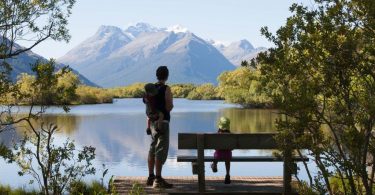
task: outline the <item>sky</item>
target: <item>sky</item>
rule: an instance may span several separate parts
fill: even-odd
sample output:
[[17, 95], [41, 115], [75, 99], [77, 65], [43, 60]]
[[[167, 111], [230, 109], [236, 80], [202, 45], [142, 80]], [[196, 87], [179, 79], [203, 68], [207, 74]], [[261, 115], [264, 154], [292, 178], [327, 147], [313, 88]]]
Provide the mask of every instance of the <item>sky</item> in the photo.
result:
[[69, 43], [63, 42], [48, 41], [44, 42], [33, 49], [34, 52], [48, 58], [57, 58], [61, 57], [71, 49], [86, 39], [94, 34], [101, 25], [110, 25], [117, 26], [123, 29], [132, 24], [139, 22], [145, 22], [157, 27], [166, 27], [178, 24], [184, 27], [204, 39], [211, 39], [221, 41], [227, 43], [243, 39], [247, 39], [256, 47], [270, 47], [273, 45], [260, 35], [260, 27], [267, 26], [273, 33], [285, 23], [287, 17], [291, 15], [289, 8], [292, 3], [301, 3], [307, 6], [313, 6], [313, 0], [77, 0], [70, 17], [68, 27], [72, 37]]

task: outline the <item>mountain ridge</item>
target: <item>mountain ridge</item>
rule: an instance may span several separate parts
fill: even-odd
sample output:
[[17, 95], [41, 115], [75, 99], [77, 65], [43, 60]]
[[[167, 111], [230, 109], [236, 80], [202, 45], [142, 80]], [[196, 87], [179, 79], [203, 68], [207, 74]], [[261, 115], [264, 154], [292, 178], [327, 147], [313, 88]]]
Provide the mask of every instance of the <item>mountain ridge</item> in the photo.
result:
[[[22, 73], [32, 74], [33, 75], [36, 73], [32, 72], [32, 68], [31, 65], [36, 63], [38, 61], [47, 62], [48, 60], [40, 55], [37, 54], [31, 51], [26, 51], [12, 58], [4, 60], [11, 65], [12, 69], [11, 73], [10, 71], [10, 76], [11, 80], [16, 81], [18, 76]], [[70, 67], [75, 74], [77, 74], [81, 83], [89, 86], [93, 86], [98, 87], [98, 85], [86, 78], [73, 68]], [[56, 63], [56, 69], [60, 69], [66, 65], [60, 63]], [[18, 44], [14, 43], [14, 47], [17, 48], [21, 48], [22, 46]]]
[[[130, 42], [123, 43], [122, 46], [110, 51], [108, 56], [100, 55], [94, 55], [95, 57], [102, 56], [94, 61], [79, 61], [85, 58], [78, 56], [73, 57], [68, 53], [57, 60], [70, 65], [91, 80], [105, 87], [112, 87], [126, 85], [136, 82], [153, 82], [155, 79], [155, 71], [158, 66], [163, 65], [167, 65], [171, 72], [169, 80], [170, 83], [191, 83], [200, 84], [208, 82], [213, 83], [217, 83], [217, 77], [224, 71], [232, 70], [236, 67], [230, 62], [215, 47], [185, 28], [180, 26], [176, 26], [169, 28], [157, 28], [145, 23], [141, 23], [123, 30], [123, 34], [131, 34], [133, 38]], [[87, 40], [103, 40], [102, 36], [97, 37], [97, 33], [74, 48], [70, 52], [75, 50], [85, 52]], [[118, 31], [118, 29], [113, 30]]]

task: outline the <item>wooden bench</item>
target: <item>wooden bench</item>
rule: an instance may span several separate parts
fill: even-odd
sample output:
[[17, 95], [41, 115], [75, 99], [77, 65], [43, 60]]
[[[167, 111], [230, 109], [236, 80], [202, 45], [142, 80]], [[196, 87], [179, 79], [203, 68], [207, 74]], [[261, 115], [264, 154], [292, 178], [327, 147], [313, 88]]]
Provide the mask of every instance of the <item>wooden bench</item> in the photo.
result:
[[[178, 149], [197, 149], [197, 156], [177, 156], [177, 162], [191, 162], [197, 165], [198, 182], [199, 192], [205, 192], [205, 179], [204, 162], [211, 162], [215, 159], [212, 156], [208, 157], [204, 157], [204, 149], [234, 149], [236, 150], [241, 149], [248, 150], [252, 149], [273, 150], [277, 149], [277, 144], [275, 138], [274, 140], [275, 133], [266, 133], [244, 134], [208, 134], [186, 133], [178, 133]], [[292, 151], [284, 151], [284, 158], [273, 156], [233, 156], [230, 162], [284, 162], [283, 171], [283, 186], [284, 194], [291, 194], [291, 187], [292, 173], [296, 171], [296, 164], [293, 162], [300, 161], [308, 161], [308, 157], [292, 156]]]

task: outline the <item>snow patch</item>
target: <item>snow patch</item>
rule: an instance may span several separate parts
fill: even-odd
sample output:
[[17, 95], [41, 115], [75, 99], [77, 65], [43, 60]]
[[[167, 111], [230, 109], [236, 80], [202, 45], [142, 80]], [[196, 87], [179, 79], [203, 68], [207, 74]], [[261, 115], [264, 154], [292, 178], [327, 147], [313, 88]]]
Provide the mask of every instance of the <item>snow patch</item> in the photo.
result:
[[167, 27], [166, 31], [169, 32], [181, 33], [185, 33], [189, 31], [188, 30], [187, 28], [177, 24], [178, 25], [172, 25], [174, 26]]

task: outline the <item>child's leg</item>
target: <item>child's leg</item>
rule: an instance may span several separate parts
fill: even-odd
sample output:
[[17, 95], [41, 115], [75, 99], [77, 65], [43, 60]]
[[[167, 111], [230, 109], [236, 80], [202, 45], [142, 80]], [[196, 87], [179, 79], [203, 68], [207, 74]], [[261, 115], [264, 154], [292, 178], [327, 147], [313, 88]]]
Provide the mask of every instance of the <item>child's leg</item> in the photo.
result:
[[224, 182], [225, 184], [229, 184], [231, 183], [230, 176], [230, 160], [226, 160], [225, 163], [226, 170], [226, 174]]
[[226, 172], [227, 175], [230, 175], [230, 160], [226, 160], [225, 162]]
[[217, 171], [217, 165], [218, 161], [216, 160], [214, 160], [211, 165], [211, 168], [214, 173], [218, 172]]

